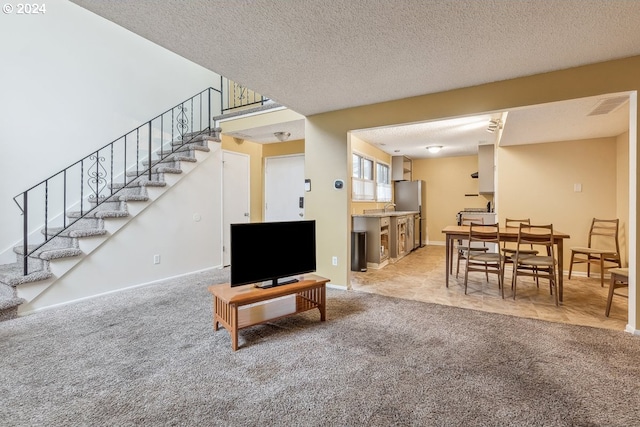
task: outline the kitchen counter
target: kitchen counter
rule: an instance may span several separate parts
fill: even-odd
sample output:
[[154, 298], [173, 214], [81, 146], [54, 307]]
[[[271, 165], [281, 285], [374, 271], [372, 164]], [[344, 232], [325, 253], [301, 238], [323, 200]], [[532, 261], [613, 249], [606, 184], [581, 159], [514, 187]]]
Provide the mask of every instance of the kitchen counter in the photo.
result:
[[385, 217], [394, 217], [401, 216], [414, 215], [419, 214], [419, 211], [387, 211], [385, 212], [381, 210], [378, 212], [370, 212], [359, 214], [353, 214], [352, 217], [372, 217], [376, 218]]

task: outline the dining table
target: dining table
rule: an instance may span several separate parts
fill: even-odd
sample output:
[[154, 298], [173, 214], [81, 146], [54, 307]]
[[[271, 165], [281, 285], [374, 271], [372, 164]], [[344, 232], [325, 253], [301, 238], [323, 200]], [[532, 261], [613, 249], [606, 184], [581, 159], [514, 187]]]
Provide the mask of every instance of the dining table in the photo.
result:
[[[449, 277], [453, 263], [453, 252], [455, 240], [464, 240], [469, 238], [469, 225], [451, 225], [443, 228], [442, 232], [446, 237], [446, 274], [445, 283], [447, 288], [449, 284]], [[559, 302], [563, 302], [563, 240], [570, 238], [570, 235], [553, 229], [554, 243], [557, 249], [556, 251], [558, 266], [558, 296]], [[516, 227], [499, 227], [499, 236], [500, 242], [518, 242], [519, 229]]]

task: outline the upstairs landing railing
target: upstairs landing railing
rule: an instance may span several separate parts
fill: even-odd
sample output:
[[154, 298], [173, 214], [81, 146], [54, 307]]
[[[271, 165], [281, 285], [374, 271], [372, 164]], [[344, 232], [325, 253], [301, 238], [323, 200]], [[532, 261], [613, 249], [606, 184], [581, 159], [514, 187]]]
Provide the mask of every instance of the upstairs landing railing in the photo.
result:
[[265, 97], [238, 83], [221, 76], [221, 86], [223, 95], [221, 109], [223, 114], [228, 112], [257, 107], [272, 102], [269, 98]]
[[147, 178], [152, 182], [153, 168], [167, 157], [198, 136], [213, 132], [213, 117], [221, 113], [220, 109], [225, 104], [221, 90], [209, 88], [173, 107], [23, 192], [13, 198], [23, 215], [23, 274], [29, 274], [29, 257], [80, 219], [95, 211], [134, 180]]

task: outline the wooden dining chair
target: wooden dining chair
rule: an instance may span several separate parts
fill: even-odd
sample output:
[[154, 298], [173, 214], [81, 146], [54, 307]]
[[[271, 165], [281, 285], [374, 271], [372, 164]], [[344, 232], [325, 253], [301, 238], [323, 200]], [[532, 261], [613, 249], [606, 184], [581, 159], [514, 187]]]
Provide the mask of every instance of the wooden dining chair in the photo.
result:
[[[514, 266], [514, 271], [512, 281], [513, 295], [514, 301], [516, 297], [517, 285], [518, 276], [528, 276], [538, 278], [545, 278], [549, 280], [550, 293], [555, 296], [555, 305], [559, 306], [556, 271], [557, 260], [555, 256], [553, 229], [553, 225], [540, 225], [520, 224], [519, 229], [517, 243], [516, 252], [512, 258]], [[545, 255], [525, 253], [520, 249], [529, 252], [531, 245], [542, 246], [546, 248]]]
[[568, 277], [570, 280], [574, 264], [587, 263], [587, 277], [590, 277], [591, 264], [597, 264], [600, 268], [600, 275], [601, 287], [604, 287], [604, 283], [605, 263], [613, 264], [618, 268], [622, 267], [621, 262], [619, 244], [619, 219], [606, 220], [593, 218], [588, 237], [588, 247], [571, 247], [571, 259]]
[[610, 275], [610, 282], [608, 295], [605, 312], [605, 316], [609, 318], [613, 297], [615, 295], [621, 296], [628, 299], [628, 294], [624, 294], [616, 293], [615, 289], [627, 287], [628, 289], [628, 268], [613, 268], [609, 269]]
[[[506, 264], [513, 264], [513, 259], [512, 259], [516, 252], [516, 247], [508, 247], [506, 240], [502, 245], [503, 263], [502, 269], [503, 273], [503, 284], [504, 282], [504, 276], [505, 268]], [[530, 225], [530, 218], [520, 219], [513, 219], [505, 218], [505, 227], [508, 229], [513, 228], [518, 229], [521, 223], [522, 224]], [[522, 248], [520, 250], [520, 255], [537, 255], [538, 251], [534, 249], [533, 245], [530, 245], [530, 249]], [[536, 284], [539, 284], [536, 276]]]
[[[502, 266], [502, 256], [499, 250], [500, 237], [498, 224], [477, 224], [471, 223], [469, 227], [469, 233], [467, 243], [467, 257], [464, 281], [465, 294], [467, 294], [468, 274], [473, 271], [480, 272], [484, 272], [488, 279], [488, 273], [496, 274], [498, 278], [498, 286], [502, 293], [502, 298], [504, 298], [504, 287], [502, 281], [503, 277]], [[473, 243], [485, 245], [494, 243], [497, 250], [496, 252], [487, 251], [473, 251]]]
[[[459, 273], [461, 260], [467, 260], [467, 253], [469, 250], [477, 252], [486, 252], [489, 248], [484, 245], [479, 245], [469, 248], [467, 242], [463, 240], [458, 240], [456, 249], [457, 255], [456, 278], [457, 280]], [[467, 226], [473, 224], [484, 224], [484, 219], [481, 217], [468, 217], [462, 216], [461, 218], [460, 225]], [[486, 275], [488, 281], [488, 272]]]

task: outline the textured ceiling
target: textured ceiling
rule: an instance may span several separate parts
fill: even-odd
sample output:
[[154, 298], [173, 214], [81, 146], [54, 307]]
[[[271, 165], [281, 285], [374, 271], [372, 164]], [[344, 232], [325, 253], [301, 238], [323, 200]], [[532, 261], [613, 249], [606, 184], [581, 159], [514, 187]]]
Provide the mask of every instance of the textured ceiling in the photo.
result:
[[[640, 0], [367, 0], [136, 0], [71, 0], [76, 3], [192, 61], [242, 84], [305, 116], [318, 113], [480, 84], [640, 54]], [[618, 121], [610, 124], [611, 115], [585, 123], [584, 105], [566, 103], [510, 112], [501, 143], [510, 144], [607, 136], [587, 134], [585, 129], [611, 133], [624, 113], [618, 113]], [[423, 124], [404, 128], [378, 129], [362, 135], [379, 144], [387, 144], [385, 151], [421, 157], [429, 156], [424, 147], [438, 141], [451, 142], [438, 156], [476, 153], [478, 142], [492, 138], [485, 130], [458, 126], [443, 130], [450, 122]], [[246, 139], [265, 139], [274, 129], [245, 130]], [[571, 127], [566, 126], [563, 114], [572, 116]], [[301, 123], [290, 130], [297, 137]], [[487, 114], [475, 119], [487, 120]]]
[[479, 84], [640, 54], [640, 2], [635, 0], [354, 0], [138, 0], [72, 0], [78, 4], [196, 63], [245, 85], [306, 116], [317, 113]]

